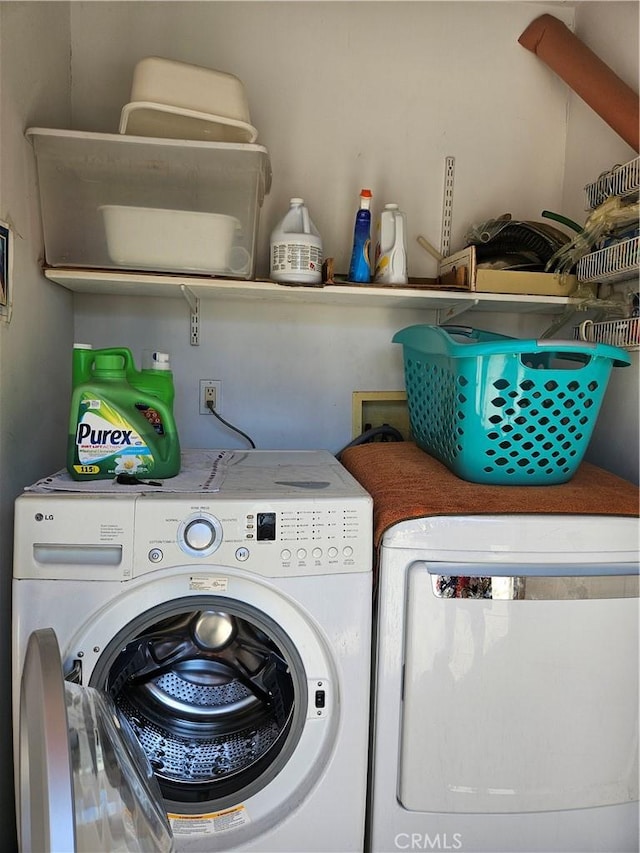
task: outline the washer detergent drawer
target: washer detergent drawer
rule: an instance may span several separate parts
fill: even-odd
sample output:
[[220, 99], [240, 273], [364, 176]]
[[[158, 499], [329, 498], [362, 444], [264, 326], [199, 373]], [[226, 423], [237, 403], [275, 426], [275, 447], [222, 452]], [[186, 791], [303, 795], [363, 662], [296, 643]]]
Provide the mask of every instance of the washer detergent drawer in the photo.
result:
[[548, 567], [517, 567], [519, 577], [468, 577], [478, 566], [418, 562], [409, 568], [404, 645], [404, 685], [398, 796], [405, 809], [422, 812], [510, 813], [563, 810], [625, 803], [638, 799], [638, 575], [619, 575], [581, 576], [563, 566], [554, 571], [563, 577], [525, 576], [550, 572]]

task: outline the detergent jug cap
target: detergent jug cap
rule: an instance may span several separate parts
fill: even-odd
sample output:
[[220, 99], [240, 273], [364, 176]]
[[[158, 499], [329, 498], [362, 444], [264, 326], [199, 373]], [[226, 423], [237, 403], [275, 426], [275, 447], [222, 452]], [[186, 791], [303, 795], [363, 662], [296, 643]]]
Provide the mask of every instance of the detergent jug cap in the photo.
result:
[[92, 350], [93, 348], [92, 344], [88, 344], [84, 343], [74, 342], [73, 347], [73, 349]]
[[304, 204], [304, 199], [299, 197], [295, 197], [290, 199], [290, 204], [293, 205], [300, 205]]
[[386, 203], [385, 205], [385, 209], [390, 210], [397, 210], [399, 206], [398, 205], [397, 203]]
[[170, 354], [163, 352], [153, 352], [152, 357], [152, 369], [157, 370], [162, 370], [167, 371], [171, 369], [170, 364]]

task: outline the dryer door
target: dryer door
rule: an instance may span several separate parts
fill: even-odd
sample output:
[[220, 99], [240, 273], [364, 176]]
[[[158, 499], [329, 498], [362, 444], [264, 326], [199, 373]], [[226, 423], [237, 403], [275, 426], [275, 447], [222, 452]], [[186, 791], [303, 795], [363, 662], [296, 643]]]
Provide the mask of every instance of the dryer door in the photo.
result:
[[399, 800], [410, 811], [490, 814], [564, 811], [630, 803], [638, 800], [638, 575], [613, 574], [605, 565], [554, 564], [499, 566], [490, 578], [488, 564], [471, 564], [415, 562], [408, 571], [405, 668]]
[[100, 691], [64, 682], [57, 638], [53, 629], [42, 629], [32, 633], [29, 639], [21, 684], [19, 754], [20, 847], [24, 851], [155, 851], [174, 851], [174, 846], [166, 815], [160, 805], [161, 798], [148, 761], [124, 720], [120, 719], [110, 698]]

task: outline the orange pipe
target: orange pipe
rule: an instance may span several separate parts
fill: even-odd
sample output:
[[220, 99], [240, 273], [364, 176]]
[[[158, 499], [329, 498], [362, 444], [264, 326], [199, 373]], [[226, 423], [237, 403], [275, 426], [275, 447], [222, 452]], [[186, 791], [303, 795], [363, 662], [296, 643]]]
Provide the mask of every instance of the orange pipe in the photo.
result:
[[551, 15], [545, 14], [534, 20], [524, 31], [518, 40], [521, 45], [534, 53], [556, 73], [617, 133], [638, 153], [640, 145], [640, 100], [637, 93], [624, 82], [559, 20]]

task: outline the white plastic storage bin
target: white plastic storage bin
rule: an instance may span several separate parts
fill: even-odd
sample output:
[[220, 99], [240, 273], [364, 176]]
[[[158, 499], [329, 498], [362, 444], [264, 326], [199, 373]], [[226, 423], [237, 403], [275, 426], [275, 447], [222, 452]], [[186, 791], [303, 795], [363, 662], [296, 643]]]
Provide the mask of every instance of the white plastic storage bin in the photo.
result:
[[[26, 131], [35, 148], [44, 234], [46, 264], [50, 267], [148, 270], [252, 279], [255, 274], [255, 257], [260, 208], [272, 182], [268, 150], [255, 144], [204, 142], [35, 128]], [[237, 220], [232, 236], [220, 229], [220, 222]], [[128, 208], [136, 208], [133, 216], [127, 216]], [[232, 241], [221, 247], [220, 240]]]

